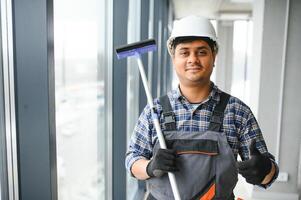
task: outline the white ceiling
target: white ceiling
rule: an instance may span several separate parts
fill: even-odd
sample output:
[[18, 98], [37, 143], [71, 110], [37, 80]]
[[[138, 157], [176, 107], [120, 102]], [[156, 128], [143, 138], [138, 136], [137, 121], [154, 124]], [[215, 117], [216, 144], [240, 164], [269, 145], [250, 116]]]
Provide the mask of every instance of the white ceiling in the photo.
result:
[[252, 14], [252, 0], [173, 0], [175, 15], [176, 19], [189, 15], [201, 15], [213, 19], [229, 19], [250, 18]]

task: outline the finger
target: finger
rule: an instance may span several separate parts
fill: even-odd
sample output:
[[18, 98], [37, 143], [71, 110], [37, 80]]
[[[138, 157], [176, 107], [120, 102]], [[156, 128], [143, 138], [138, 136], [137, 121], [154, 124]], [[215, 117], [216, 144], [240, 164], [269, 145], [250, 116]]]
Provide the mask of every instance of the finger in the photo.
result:
[[246, 180], [248, 182], [253, 179], [255, 178], [251, 176], [243, 176]]
[[171, 161], [167, 161], [169, 162], [163, 163], [165, 164], [161, 166], [160, 169], [165, 171], [169, 171], [170, 169], [174, 170], [178, 169], [177, 165], [173, 162]]
[[163, 165], [166, 166], [172, 166], [170, 167], [175, 166], [176, 166], [176, 164], [175, 160], [165, 160]]
[[168, 172], [173, 172], [178, 171], [180, 170], [176, 167], [175, 166], [171, 167], [167, 167], [164, 169], [163, 170], [163, 171]]
[[174, 149], [166, 149], [168, 153], [169, 154], [174, 155], [175, 157], [179, 156], [177, 154], [177, 151]]
[[241, 173], [242, 177], [243, 177], [248, 181], [246, 182], [250, 182], [250, 180], [258, 179], [260, 177], [250, 175], [242, 174]]
[[176, 155], [176, 150], [172, 149], [160, 149], [157, 151], [163, 154]]
[[252, 166], [252, 161], [248, 160], [245, 161], [237, 162], [237, 166], [239, 170], [243, 170], [248, 169]]
[[242, 175], [242, 176], [246, 178], [247, 177], [253, 177], [254, 175], [254, 173], [252, 171], [248, 170], [241, 170], [243, 171], [239, 170], [238, 173]]
[[263, 181], [259, 178], [253, 177], [251, 178], [246, 178], [246, 182], [250, 183], [251, 184], [258, 184], [262, 182]]
[[176, 155], [173, 153], [174, 152], [166, 149], [159, 149], [157, 153], [157, 155], [159, 158], [168, 159], [175, 159]]
[[257, 148], [256, 145], [256, 139], [253, 139], [251, 142], [250, 147], [249, 145], [250, 154], [251, 156], [256, 155], [260, 155], [261, 154]]
[[177, 156], [174, 154], [169, 153], [165, 153], [161, 155], [163, 159], [164, 158], [166, 160], [175, 160]]

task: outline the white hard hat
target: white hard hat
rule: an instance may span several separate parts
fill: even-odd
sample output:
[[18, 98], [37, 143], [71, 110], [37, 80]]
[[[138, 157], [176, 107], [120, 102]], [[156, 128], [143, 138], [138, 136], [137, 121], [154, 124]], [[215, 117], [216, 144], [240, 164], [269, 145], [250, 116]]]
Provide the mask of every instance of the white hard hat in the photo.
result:
[[167, 41], [167, 47], [170, 54], [171, 56], [172, 54], [172, 50], [173, 46], [172, 45], [175, 38], [180, 37], [192, 36], [201, 37], [207, 37], [216, 42], [217, 44], [217, 38], [215, 30], [213, 26], [210, 21], [206, 18], [199, 16], [190, 15], [179, 20], [175, 20], [174, 22], [172, 31], [170, 36], [168, 40]]

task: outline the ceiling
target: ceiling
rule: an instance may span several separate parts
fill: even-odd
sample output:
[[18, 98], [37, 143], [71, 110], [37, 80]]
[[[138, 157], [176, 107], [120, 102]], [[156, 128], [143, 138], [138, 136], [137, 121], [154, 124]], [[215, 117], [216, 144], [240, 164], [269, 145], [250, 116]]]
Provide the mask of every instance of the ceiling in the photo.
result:
[[175, 15], [176, 19], [189, 15], [201, 15], [213, 19], [233, 20], [234, 19], [249, 19], [252, 15], [252, 0], [173, 0]]

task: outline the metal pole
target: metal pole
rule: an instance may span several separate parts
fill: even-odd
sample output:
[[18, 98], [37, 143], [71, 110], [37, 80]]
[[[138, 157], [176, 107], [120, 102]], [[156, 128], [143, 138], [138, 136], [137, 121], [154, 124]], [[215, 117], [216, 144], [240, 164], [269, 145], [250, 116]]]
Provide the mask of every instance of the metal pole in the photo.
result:
[[8, 200], [15, 200], [19, 199], [18, 166], [17, 141], [16, 124], [15, 107], [14, 72], [14, 56], [13, 33], [12, 4], [12, 0], [0, 0], [1, 16], [1, 33], [3, 60], [3, 71], [4, 91], [5, 113], [5, 120], [6, 148], [6, 156], [8, 179]]
[[[152, 116], [153, 122], [155, 126], [155, 130], [156, 130], [159, 141], [160, 146], [162, 149], [166, 149], [167, 148], [166, 145], [162, 132], [159, 122], [157, 113], [155, 112], [155, 108], [153, 103], [153, 99], [149, 89], [147, 80], [143, 65], [140, 55], [141, 54], [137, 54], [136, 57], [138, 62], [139, 70], [142, 80], [144, 88], [146, 93], [148, 104], [150, 105], [151, 109]], [[176, 179], [174, 174], [170, 172], [168, 172], [168, 174], [171, 186], [175, 200], [181, 200], [180, 198], [179, 191], [177, 186]]]

